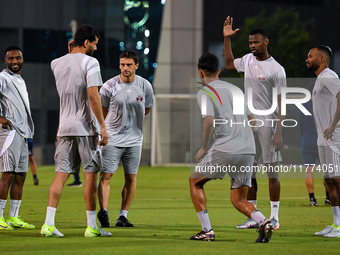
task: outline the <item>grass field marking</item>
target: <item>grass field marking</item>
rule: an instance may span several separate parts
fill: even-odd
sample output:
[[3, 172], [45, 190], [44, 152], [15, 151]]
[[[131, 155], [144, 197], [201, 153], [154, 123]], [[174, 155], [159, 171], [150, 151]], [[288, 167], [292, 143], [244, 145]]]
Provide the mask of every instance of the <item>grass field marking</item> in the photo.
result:
[[[133, 199], [136, 201], [191, 201], [191, 199], [190, 198], [184, 199], [180, 198], [178, 199]], [[310, 199], [306, 196], [307, 197], [281, 197], [280, 200], [292, 200], [297, 199], [299, 200], [308, 199], [306, 200]], [[230, 198], [208, 198], [208, 200], [213, 201], [230, 201]], [[46, 200], [29, 199], [25, 199], [25, 201], [35, 202], [46, 201]], [[121, 198], [110, 198], [110, 201], [121, 201]], [[62, 201], [65, 202], [77, 202], [80, 200], [66, 200], [66, 199]], [[263, 200], [270, 199], [267, 197], [265, 198], [263, 197], [259, 198], [256, 199], [258, 200]], [[315, 198], [321, 199], [326, 198], [323, 196], [316, 196]]]

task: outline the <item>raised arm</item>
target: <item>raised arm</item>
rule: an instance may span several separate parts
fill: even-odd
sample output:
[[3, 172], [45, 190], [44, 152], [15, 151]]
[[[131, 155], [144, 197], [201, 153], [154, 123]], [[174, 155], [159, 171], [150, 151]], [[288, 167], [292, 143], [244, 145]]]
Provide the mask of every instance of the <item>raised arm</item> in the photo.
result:
[[73, 50], [75, 46], [74, 45], [74, 40], [72, 40], [68, 42], [68, 51], [70, 54]]
[[231, 45], [231, 41], [230, 37], [240, 30], [241, 29], [237, 28], [234, 31], [232, 28], [233, 18], [229, 16], [225, 19], [223, 31], [224, 39], [224, 45], [225, 57], [225, 61], [226, 69], [229, 70], [236, 70], [235, 66], [234, 65], [234, 58], [232, 52]]

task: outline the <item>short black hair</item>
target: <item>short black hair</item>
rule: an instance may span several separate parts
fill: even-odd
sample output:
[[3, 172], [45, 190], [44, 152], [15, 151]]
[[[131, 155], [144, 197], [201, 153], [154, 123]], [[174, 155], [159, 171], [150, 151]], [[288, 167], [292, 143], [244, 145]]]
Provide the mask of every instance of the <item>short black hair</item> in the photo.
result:
[[219, 68], [219, 61], [216, 55], [215, 55], [211, 53], [204, 53], [200, 58], [198, 62], [198, 69], [202, 69], [203, 71], [208, 72], [212, 74], [216, 74], [218, 72]]
[[251, 30], [249, 34], [250, 35], [261, 34], [264, 38], [268, 38], [267, 33], [264, 29], [260, 28], [256, 28], [256, 29]]
[[7, 47], [5, 51], [5, 55], [6, 55], [8, 51], [18, 50], [22, 52], [20, 48], [20, 47], [13, 45], [8, 47]]
[[97, 36], [98, 40], [100, 38], [100, 34], [99, 33], [93, 26], [86, 24], [81, 26], [76, 30], [74, 41], [75, 46], [82, 46], [86, 40], [89, 40], [91, 42], [95, 41]]
[[332, 57], [333, 53], [330, 47], [325, 45], [318, 45], [313, 48], [315, 48], [327, 55], [329, 58], [330, 59]]
[[130, 51], [125, 51], [122, 53], [121, 54], [119, 58], [129, 58], [134, 60], [135, 64], [138, 64], [139, 63], [139, 59], [138, 55], [135, 51], [129, 50]]

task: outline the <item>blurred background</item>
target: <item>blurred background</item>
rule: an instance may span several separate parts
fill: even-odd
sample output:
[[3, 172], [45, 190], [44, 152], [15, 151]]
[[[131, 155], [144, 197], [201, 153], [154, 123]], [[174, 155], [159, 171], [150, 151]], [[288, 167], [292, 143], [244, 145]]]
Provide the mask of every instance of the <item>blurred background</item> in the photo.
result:
[[[197, 79], [197, 61], [203, 52], [212, 52], [220, 58], [221, 78], [240, 78], [239, 85], [242, 89], [242, 75], [225, 70], [223, 55], [223, 23], [228, 14], [234, 18], [234, 28], [242, 29], [232, 38], [232, 46], [234, 57], [241, 57], [248, 52], [248, 34], [253, 28], [262, 27], [267, 31], [270, 42], [268, 48], [269, 53], [284, 67], [289, 78], [312, 78], [312, 74], [307, 72], [304, 61], [310, 48], [317, 44], [326, 44], [332, 48], [334, 54], [331, 64], [332, 69], [340, 73], [339, 23], [337, 19], [340, 8], [340, 0], [264, 0], [260, 1], [197, 0], [160, 0], [138, 1], [110, 0], [0, 0], [0, 51], [4, 51], [9, 45], [17, 45], [22, 48], [25, 62], [21, 73], [27, 84], [33, 116], [36, 128], [34, 139], [35, 157], [38, 164], [53, 164], [54, 144], [59, 118], [59, 100], [50, 66], [50, 61], [67, 53], [67, 43], [72, 37], [72, 33], [78, 25], [92, 24], [101, 34], [97, 50], [94, 55], [99, 61], [104, 82], [119, 73], [119, 54], [125, 50], [135, 50], [140, 56], [140, 66], [137, 73], [152, 83], [156, 97], [156, 103], [151, 115], [146, 117], [144, 128], [144, 141], [142, 159], [142, 164], [163, 165], [185, 165], [192, 161], [190, 150], [197, 150], [196, 146], [201, 140], [200, 128], [201, 120], [193, 117], [193, 112], [197, 113], [195, 97], [195, 79]], [[299, 126], [284, 129], [283, 134], [284, 147], [282, 151], [285, 164], [303, 164]], [[293, 106], [288, 109], [287, 118], [298, 119], [297, 108]], [[308, 87], [303, 80], [299, 87]]]

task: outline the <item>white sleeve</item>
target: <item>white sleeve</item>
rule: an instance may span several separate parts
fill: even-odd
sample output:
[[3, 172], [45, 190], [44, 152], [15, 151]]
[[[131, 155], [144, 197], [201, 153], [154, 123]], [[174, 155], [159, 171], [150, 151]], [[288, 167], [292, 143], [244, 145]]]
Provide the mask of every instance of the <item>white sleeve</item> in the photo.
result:
[[56, 59], [52, 61], [50, 67], [51, 65], [51, 68], [52, 72], [53, 72], [56, 65], [56, 61], [57, 63]]
[[86, 64], [86, 68], [85, 70], [86, 74], [87, 88], [94, 86], [102, 86], [102, 84], [103, 84], [101, 75], [100, 66], [98, 60], [94, 58], [90, 58], [87, 62]]
[[4, 81], [1, 79], [0, 80], [0, 92], [2, 95], [3, 89], [5, 86], [3, 86]]
[[154, 103], [154, 96], [152, 86], [148, 81], [145, 81], [144, 91], [145, 97], [145, 108], [149, 108], [153, 107]]
[[337, 95], [340, 91], [340, 83], [339, 78], [320, 78], [322, 79], [322, 83], [323, 87], [325, 87], [330, 93], [336, 97]]
[[[201, 114], [203, 119], [207, 116], [211, 116], [214, 117], [214, 104], [210, 96], [206, 95], [208, 94], [201, 90], [200, 90], [197, 95], [197, 99]], [[203, 104], [202, 106], [202, 101], [204, 101], [206, 102], [206, 106], [205, 108], [204, 106], [206, 113], [202, 114], [202, 110]], [[205, 97], [203, 100], [202, 97]]]
[[247, 55], [246, 55], [241, 58], [234, 59], [234, 65], [237, 71], [240, 72], [245, 72], [245, 68]]
[[99, 92], [100, 97], [102, 106], [105, 107], [109, 107], [110, 101], [113, 93], [112, 93], [113, 91], [109, 84], [109, 81], [107, 81], [101, 88]]
[[285, 71], [283, 67], [281, 65], [277, 72], [274, 78], [273, 77], [275, 87], [277, 88], [277, 94], [280, 95], [281, 95], [281, 90], [283, 87], [287, 87], [287, 84]]

